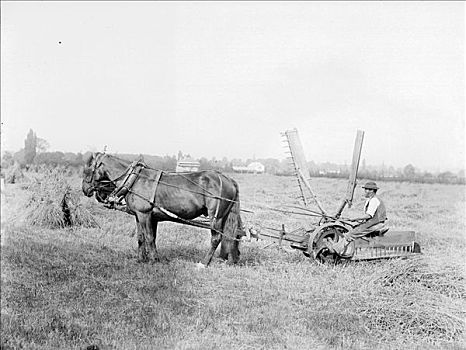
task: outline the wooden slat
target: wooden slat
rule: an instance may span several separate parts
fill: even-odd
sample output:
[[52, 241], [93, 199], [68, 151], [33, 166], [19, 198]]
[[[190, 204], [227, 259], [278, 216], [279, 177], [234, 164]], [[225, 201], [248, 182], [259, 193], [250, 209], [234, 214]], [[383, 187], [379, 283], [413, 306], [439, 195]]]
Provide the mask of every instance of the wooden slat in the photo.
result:
[[345, 198], [348, 202], [350, 207], [353, 199], [354, 191], [356, 184], [357, 175], [358, 171], [361, 153], [364, 136], [364, 131], [360, 130], [357, 130], [357, 133], [354, 146], [352, 162], [347, 189]]
[[293, 161], [297, 169], [299, 169], [305, 174], [309, 174], [309, 171], [301, 142], [298, 133], [297, 129], [293, 129], [285, 132], [288, 142]]
[[308, 202], [305, 193], [305, 185], [301, 179], [299, 173], [309, 174], [309, 171], [304, 153], [300, 139], [296, 128], [291, 130], [287, 130], [284, 134], [286, 138], [286, 141], [289, 149], [290, 159], [294, 168], [298, 183], [300, 191], [301, 192], [304, 205], [307, 206]]
[[322, 214], [326, 214], [317, 198], [312, 189], [309, 182], [310, 178], [310, 175], [303, 149], [298, 133], [297, 129], [293, 129], [285, 131], [285, 135], [287, 139], [291, 154], [291, 158], [296, 172], [298, 181], [305, 206], [307, 206], [308, 202], [306, 196], [305, 189], [307, 188], [312, 198], [316, 204]]
[[349, 178], [346, 193], [345, 191], [345, 196], [335, 215], [338, 218], [347, 204], [351, 208], [355, 188], [357, 184], [357, 176], [359, 165], [362, 147], [364, 136], [364, 131], [358, 129], [357, 132], [353, 151], [353, 155]]

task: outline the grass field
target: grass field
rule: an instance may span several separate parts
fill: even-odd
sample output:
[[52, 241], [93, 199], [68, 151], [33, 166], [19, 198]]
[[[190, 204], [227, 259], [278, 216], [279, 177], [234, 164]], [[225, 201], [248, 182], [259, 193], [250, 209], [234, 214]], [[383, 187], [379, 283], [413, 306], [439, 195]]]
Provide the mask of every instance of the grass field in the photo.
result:
[[[465, 186], [380, 182], [380, 197], [386, 201], [390, 228], [416, 230], [423, 254], [417, 259], [354, 263], [335, 266], [322, 266], [308, 259], [299, 251], [278, 250], [274, 247], [264, 248], [269, 242], [259, 240], [241, 244], [241, 262], [236, 266], [230, 266], [215, 260], [208, 269], [196, 269], [196, 264], [205, 254], [209, 246], [210, 233], [206, 230], [170, 223], [160, 223], [157, 241], [159, 253], [164, 261], [156, 264], [136, 263], [137, 252], [134, 219], [126, 214], [102, 208], [93, 199], [81, 198], [84, 207], [92, 211], [100, 227], [90, 228], [55, 229], [41, 228], [28, 224], [24, 209], [31, 193], [24, 184], [7, 185], [2, 197], [1, 264], [1, 349], [84, 349], [92, 344], [103, 349], [465, 349], [466, 286], [465, 257]], [[247, 225], [279, 227], [284, 222], [289, 230], [310, 224], [302, 217], [296, 218], [268, 210], [275, 205], [298, 203], [294, 178], [263, 175], [233, 175], [240, 185], [242, 207], [255, 212], [242, 214]], [[314, 178], [311, 185], [325, 208], [331, 213], [336, 210], [346, 187], [345, 180]], [[362, 211], [362, 191], [359, 187], [355, 194], [355, 205], [344, 212], [346, 217]], [[71, 177], [69, 181], [75, 191], [80, 189], [80, 179]]]

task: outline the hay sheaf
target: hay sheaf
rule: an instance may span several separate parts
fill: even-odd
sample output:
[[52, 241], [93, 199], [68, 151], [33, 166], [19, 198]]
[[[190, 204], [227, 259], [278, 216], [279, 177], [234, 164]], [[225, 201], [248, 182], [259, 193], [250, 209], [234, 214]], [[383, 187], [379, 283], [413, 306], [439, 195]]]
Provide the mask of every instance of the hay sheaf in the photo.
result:
[[64, 172], [59, 169], [47, 170], [41, 179], [36, 179], [28, 188], [30, 195], [27, 202], [26, 209], [26, 220], [29, 224], [42, 227], [53, 228], [60, 228], [76, 226], [89, 227], [97, 227], [98, 225], [91, 212], [82, 205], [79, 191], [75, 190], [71, 187], [66, 179]]
[[10, 184], [12, 184], [24, 182], [28, 180], [25, 176], [22, 170], [20, 164], [16, 163], [5, 170], [5, 183]]

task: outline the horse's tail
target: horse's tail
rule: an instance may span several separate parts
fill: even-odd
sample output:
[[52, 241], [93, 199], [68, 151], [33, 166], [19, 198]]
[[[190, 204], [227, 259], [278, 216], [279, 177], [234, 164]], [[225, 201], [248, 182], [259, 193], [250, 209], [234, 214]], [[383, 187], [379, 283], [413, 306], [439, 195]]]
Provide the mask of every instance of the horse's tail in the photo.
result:
[[239, 187], [236, 181], [232, 180], [236, 192], [232, 203], [224, 219], [223, 234], [227, 237], [236, 239], [246, 235], [243, 228], [243, 225], [240, 213]]

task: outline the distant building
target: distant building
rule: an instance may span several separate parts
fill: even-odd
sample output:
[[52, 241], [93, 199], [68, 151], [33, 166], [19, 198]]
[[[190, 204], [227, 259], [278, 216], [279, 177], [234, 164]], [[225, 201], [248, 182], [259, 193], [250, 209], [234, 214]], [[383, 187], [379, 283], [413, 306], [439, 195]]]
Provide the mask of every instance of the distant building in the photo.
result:
[[252, 162], [247, 166], [250, 171], [254, 173], [264, 173], [265, 171], [265, 167], [262, 163], [258, 162]]
[[235, 172], [246, 173], [250, 173], [261, 174], [265, 172], [265, 166], [261, 163], [257, 162], [253, 162], [246, 166], [234, 166], [232, 167]]
[[182, 159], [178, 160], [176, 168], [176, 172], [194, 172], [199, 171], [200, 165], [199, 161], [197, 161], [191, 158], [184, 158], [186, 159]]

